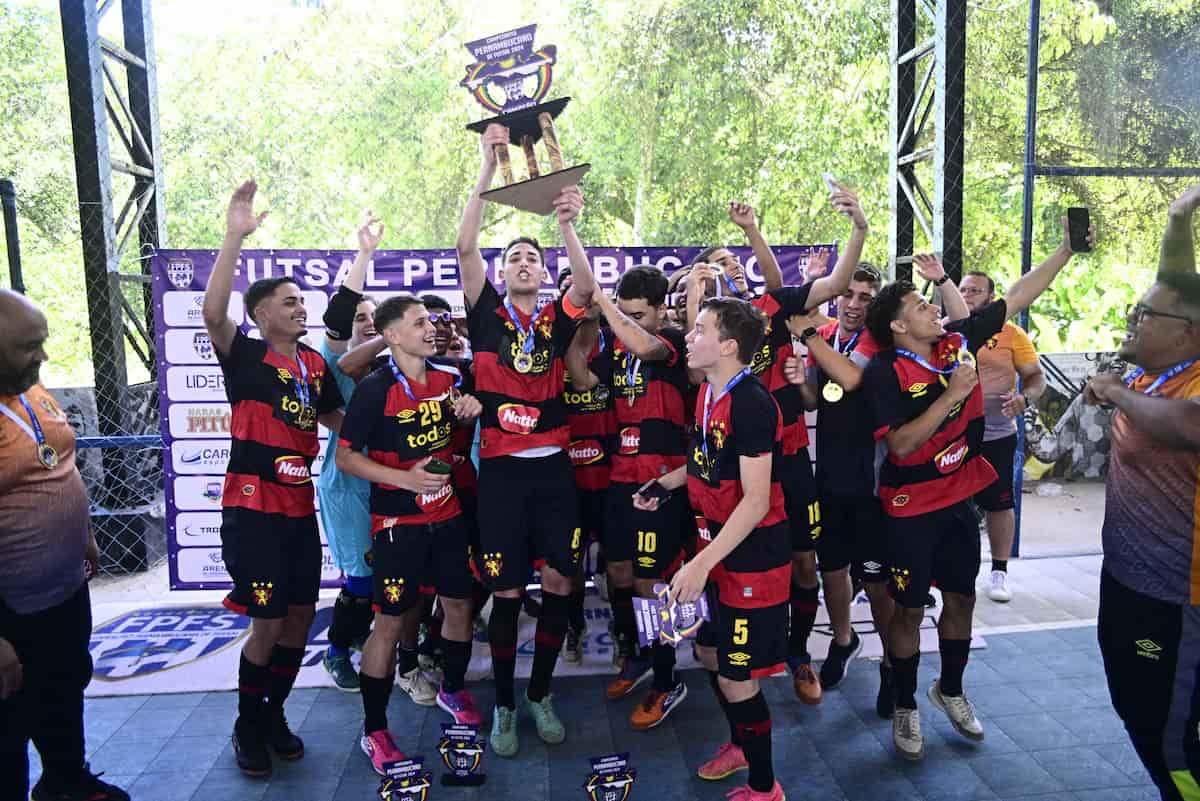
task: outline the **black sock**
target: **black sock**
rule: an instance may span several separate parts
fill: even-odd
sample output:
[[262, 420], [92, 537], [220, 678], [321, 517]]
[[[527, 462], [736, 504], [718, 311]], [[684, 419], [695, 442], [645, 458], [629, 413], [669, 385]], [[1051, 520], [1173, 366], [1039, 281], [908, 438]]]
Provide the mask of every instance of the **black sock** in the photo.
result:
[[722, 713], [725, 717], [729, 725], [730, 733], [730, 742], [735, 745], [740, 745], [738, 733], [734, 724], [730, 718], [728, 708], [729, 704], [724, 695], [719, 683], [719, 673], [706, 670], [709, 679], [710, 685], [721, 709]]
[[586, 626], [584, 613], [585, 595], [585, 590], [581, 588], [577, 590], [573, 590], [569, 597], [568, 616], [568, 623], [570, 628], [576, 632], [582, 632]]
[[998, 559], [992, 558], [992, 571], [998, 571], [1007, 572], [1008, 559]]
[[328, 637], [331, 648], [344, 654], [349, 651], [355, 632], [356, 599], [347, 589], [343, 588], [335, 600], [332, 611], [332, 619], [328, 633]]
[[527, 695], [531, 701], [540, 701], [548, 694], [552, 675], [561, 650], [568, 623], [569, 596], [551, 593], [542, 589], [542, 610], [537, 622], [534, 655]]
[[496, 705], [510, 709], [515, 709], [515, 665], [519, 615], [522, 607], [522, 598], [513, 598], [493, 596], [488, 628], [488, 636], [496, 688]]
[[463, 642], [447, 639], [443, 639], [444, 659], [444, 676], [441, 688], [448, 694], [457, 692], [463, 689], [465, 682], [465, 675], [470, 658], [472, 644], [471, 639]]
[[486, 604], [489, 597], [490, 593], [484, 585], [476, 581], [472, 583], [472, 619], [478, 617]]
[[270, 674], [267, 686], [267, 702], [270, 709], [275, 712], [280, 712], [293, 686], [301, 664], [306, 652], [304, 648], [293, 648], [276, 644], [272, 650], [270, 660]]
[[656, 641], [650, 648], [653, 670], [653, 689], [662, 692], [666, 692], [675, 686], [676, 681], [675, 677], [676, 651], [674, 646], [666, 645]]
[[387, 729], [387, 718], [386, 711], [393, 684], [391, 677], [381, 678], [372, 677], [364, 672], [360, 672], [359, 677], [364, 713], [364, 733], [369, 734], [373, 732]]
[[614, 624], [614, 634], [623, 637], [628, 638], [636, 642], [636, 626], [632, 602], [634, 592], [632, 587], [610, 587], [610, 602], [612, 607]]
[[269, 666], [261, 666], [249, 661], [243, 651], [240, 658], [239, 673], [238, 725], [242, 727], [260, 727], [262, 723], [266, 695], [270, 672]]
[[944, 695], [959, 696], [963, 694], [962, 679], [969, 657], [970, 639], [953, 639], [939, 638], [939, 650], [941, 658], [941, 672], [939, 682], [940, 690]]
[[418, 651], [414, 648], [408, 648], [401, 644], [397, 647], [397, 675], [403, 676], [419, 666]]
[[794, 657], [808, 657], [807, 645], [808, 639], [815, 621], [818, 607], [819, 587], [801, 588], [793, 584], [791, 588], [790, 599], [791, 618], [789, 636], [789, 654]]
[[765, 699], [760, 691], [751, 698], [743, 701], [728, 703], [727, 714], [739, 737], [749, 768], [748, 786], [756, 792], [768, 792], [773, 788], [775, 780], [772, 761], [771, 736], [772, 721]]
[[917, 682], [917, 677], [920, 655], [919, 651], [910, 657], [904, 658], [897, 657], [894, 653], [890, 655], [895, 702], [896, 708], [913, 709], [918, 709], [915, 697]]

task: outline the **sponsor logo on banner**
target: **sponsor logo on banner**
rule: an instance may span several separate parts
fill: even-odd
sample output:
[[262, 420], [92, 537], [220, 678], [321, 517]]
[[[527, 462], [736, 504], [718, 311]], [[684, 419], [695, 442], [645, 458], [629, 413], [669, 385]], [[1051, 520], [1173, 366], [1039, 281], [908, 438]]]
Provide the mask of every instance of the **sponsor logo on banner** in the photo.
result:
[[94, 678], [104, 681], [115, 681], [157, 673], [198, 661], [234, 644], [247, 633], [250, 619], [218, 607], [186, 607], [136, 610], [95, 626], [91, 635], [89, 648], [94, 664]]
[[962, 466], [968, 451], [968, 445], [965, 439], [959, 439], [935, 456], [935, 464], [940, 473], [944, 475], [955, 471]]
[[620, 442], [618, 452], [621, 455], [634, 455], [638, 453], [640, 448], [640, 428], [636, 426], [630, 426], [620, 430]]
[[535, 430], [541, 411], [533, 407], [517, 404], [502, 404], [498, 410], [498, 420], [500, 428], [510, 433], [523, 434], [529, 434]]
[[165, 331], [164, 347], [166, 362], [176, 365], [216, 364], [216, 356], [209, 334], [203, 330], [179, 328]]
[[416, 500], [419, 507], [424, 511], [429, 512], [447, 503], [453, 495], [453, 484], [447, 483], [442, 489], [435, 493], [428, 493], [417, 496]]
[[303, 457], [294, 455], [278, 457], [275, 461], [276, 476], [280, 483], [294, 485], [306, 484], [311, 482], [311, 474], [307, 463]]
[[174, 478], [174, 497], [176, 507], [182, 511], [214, 511], [221, 509], [221, 502], [224, 477], [214, 476], [182, 476]]
[[175, 529], [176, 541], [182, 546], [221, 546], [220, 534], [222, 522], [222, 518], [220, 512], [181, 512], [175, 518]]
[[[202, 309], [204, 293], [196, 291], [172, 291], [162, 294], [163, 312], [163, 322], [169, 327], [203, 327]], [[233, 291], [227, 311], [229, 317], [238, 325], [242, 323], [244, 316], [244, 303], [243, 294], [239, 291]]]
[[175, 401], [220, 401], [226, 399], [224, 376], [218, 367], [182, 367], [174, 366], [167, 369], [167, 390], [169, 399]]
[[582, 466], [592, 464], [601, 461], [604, 456], [604, 450], [596, 440], [578, 440], [570, 443], [568, 450], [569, 456], [574, 466]]
[[208, 441], [174, 442], [171, 447], [172, 466], [177, 474], [188, 475], [203, 475], [224, 473], [228, 465], [230, 453], [230, 442], [226, 440], [212, 440]]
[[229, 404], [202, 404], [178, 403], [170, 406], [168, 415], [169, 435], [173, 438], [210, 438], [216, 435], [228, 435], [230, 431], [231, 413]]
[[194, 267], [191, 259], [183, 257], [169, 258], [166, 269], [167, 275], [172, 285], [181, 290], [189, 288], [194, 278]]

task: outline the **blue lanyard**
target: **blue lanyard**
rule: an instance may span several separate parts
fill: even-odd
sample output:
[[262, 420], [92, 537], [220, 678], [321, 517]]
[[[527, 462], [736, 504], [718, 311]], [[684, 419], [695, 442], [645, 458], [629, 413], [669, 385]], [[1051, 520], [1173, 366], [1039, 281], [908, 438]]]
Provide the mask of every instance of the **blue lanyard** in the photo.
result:
[[838, 354], [847, 354], [852, 353], [861, 335], [863, 329], [859, 328], [847, 342], [844, 348], [840, 344], [836, 329], [831, 339], [830, 344]]
[[706, 459], [708, 455], [707, 441], [709, 417], [711, 409], [738, 384], [752, 373], [749, 367], [745, 367], [740, 372], [730, 379], [714, 401], [711, 397], [712, 384], [705, 383], [705, 400], [702, 418], [701, 439], [701, 449]]
[[534, 337], [533, 339], [535, 313], [531, 318], [528, 330], [523, 326], [519, 316], [511, 301], [510, 297], [506, 295], [504, 299], [504, 303], [506, 311], [513, 323], [520, 333], [520, 343], [523, 353], [528, 354], [532, 353], [534, 345]]
[[[935, 367], [922, 357], [915, 353], [906, 349], [896, 348], [896, 353], [901, 356], [917, 363], [929, 371], [942, 375], [949, 375], [954, 372], [960, 362], [948, 368], [939, 368]], [[966, 342], [960, 341], [960, 349], [965, 349]], [[962, 340], [961, 335], [957, 335]]]
[[[310, 406], [311, 397], [308, 382], [308, 372], [303, 360], [299, 348], [297, 348], [296, 361], [299, 367], [300, 378], [298, 378], [292, 373], [292, 377], [298, 400], [303, 408]], [[279, 354], [288, 364], [288, 371], [291, 375], [290, 360]]]
[[[402, 387], [410, 400], [417, 400], [408, 380], [396, 363], [393, 356], [389, 355], [388, 362], [395, 379]], [[460, 387], [462, 383], [461, 373], [456, 367], [436, 364], [426, 359], [426, 368], [455, 375], [454, 389]]]
[[634, 396], [636, 379], [640, 371], [642, 360], [639, 358], [634, 358], [632, 352], [626, 351], [625, 354], [626, 391], [630, 398]]
[[599, 355], [603, 355], [605, 351], [606, 345], [606, 341], [603, 326], [598, 327], [599, 339], [598, 341]]
[[731, 295], [735, 296], [735, 297], [740, 295], [740, 293], [732, 279], [730, 279], [722, 270], [721, 275], [723, 282], [728, 289]]
[[29, 403], [26, 399], [23, 393], [18, 396], [30, 419], [35, 440], [39, 448], [45, 444], [46, 440], [42, 426]]
[[[1167, 381], [1181, 373], [1196, 363], [1197, 359], [1193, 358], [1176, 364], [1167, 371], [1161, 374], [1148, 388], [1143, 391], [1144, 395], [1150, 396]], [[1125, 381], [1126, 387], [1131, 387], [1133, 383], [1145, 373], [1144, 369], [1140, 367], [1135, 369]]]

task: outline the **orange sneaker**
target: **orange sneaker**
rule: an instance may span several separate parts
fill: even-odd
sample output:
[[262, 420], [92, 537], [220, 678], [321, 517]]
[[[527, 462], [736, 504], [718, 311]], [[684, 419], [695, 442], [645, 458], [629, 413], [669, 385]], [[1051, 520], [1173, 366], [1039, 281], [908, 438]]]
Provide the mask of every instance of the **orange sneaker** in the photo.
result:
[[724, 743], [713, 758], [698, 769], [697, 774], [700, 778], [709, 781], [719, 781], [738, 771], [748, 769], [748, 763], [741, 748], [731, 743]]
[[636, 657], [629, 657], [625, 661], [618, 676], [609, 683], [606, 688], [606, 697], [611, 701], [618, 700], [632, 693], [635, 689], [652, 676], [652, 667], [649, 660]]
[[635, 707], [630, 717], [630, 722], [633, 729], [640, 731], [651, 729], [662, 723], [673, 709], [687, 697], [687, 687], [680, 679], [673, 688], [665, 692], [652, 689], [643, 702]]
[[796, 666], [793, 672], [793, 686], [798, 699], [806, 705], [819, 705], [822, 697], [822, 689], [818, 678], [812, 668], [810, 663], [805, 662]]
[[757, 792], [748, 786], [738, 787], [726, 794], [726, 798], [732, 801], [785, 801], [786, 796], [777, 780], [769, 792]]

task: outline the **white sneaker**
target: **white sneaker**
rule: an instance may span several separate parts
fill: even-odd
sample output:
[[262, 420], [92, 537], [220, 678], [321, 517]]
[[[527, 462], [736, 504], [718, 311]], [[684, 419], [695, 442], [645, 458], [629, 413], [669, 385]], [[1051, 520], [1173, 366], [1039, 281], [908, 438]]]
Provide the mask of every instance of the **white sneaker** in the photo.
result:
[[987, 594], [991, 601], [1005, 603], [1011, 600], [1012, 594], [1007, 585], [1007, 571], [993, 570], [990, 576], [990, 585]]
[[928, 697], [933, 704], [944, 712], [956, 731], [966, 738], [975, 741], [982, 741], [984, 737], [984, 731], [975, 714], [973, 706], [964, 695], [952, 696], [942, 694], [939, 680], [935, 680], [928, 692]]
[[910, 761], [917, 761], [923, 758], [923, 738], [921, 732], [920, 715], [918, 710], [897, 707], [892, 718], [893, 728], [893, 741], [899, 755]]
[[438, 688], [427, 679], [418, 665], [410, 671], [398, 677], [397, 684], [404, 692], [408, 694], [414, 703], [424, 706], [435, 706]]

